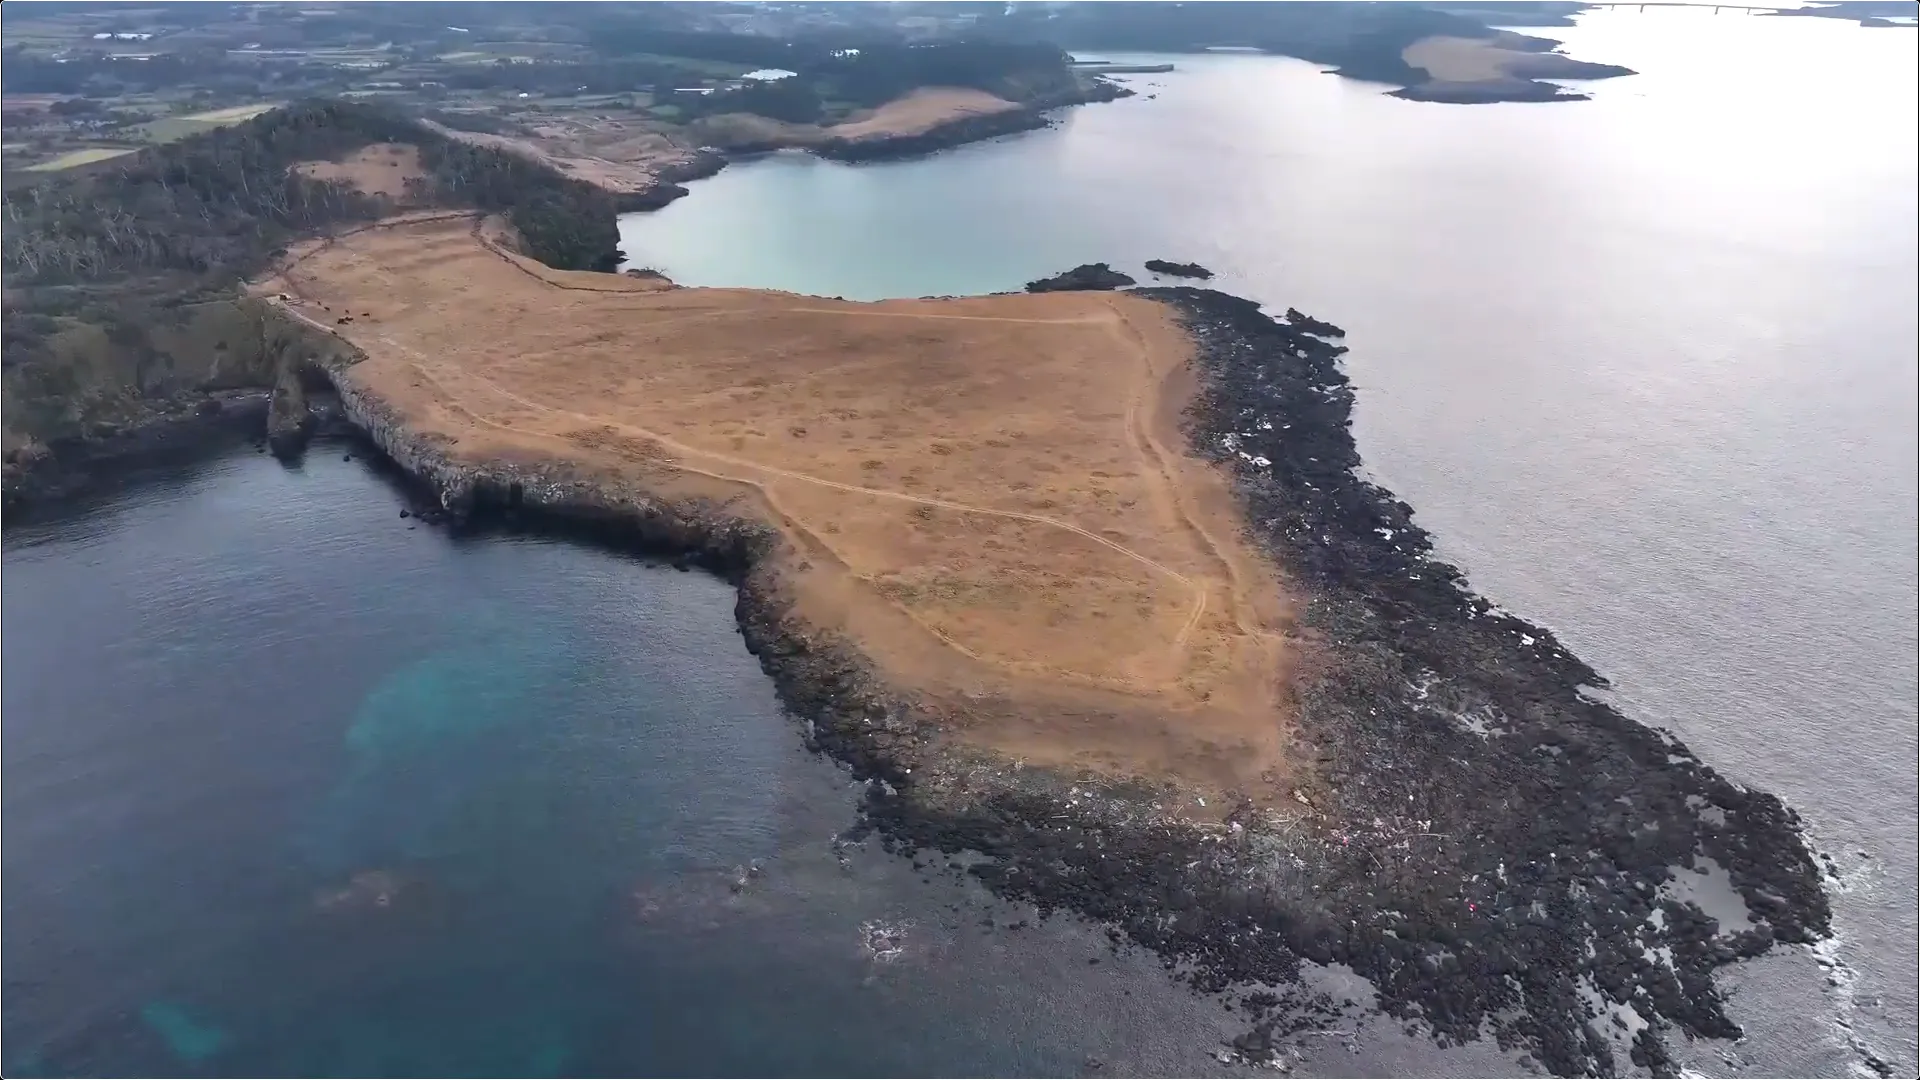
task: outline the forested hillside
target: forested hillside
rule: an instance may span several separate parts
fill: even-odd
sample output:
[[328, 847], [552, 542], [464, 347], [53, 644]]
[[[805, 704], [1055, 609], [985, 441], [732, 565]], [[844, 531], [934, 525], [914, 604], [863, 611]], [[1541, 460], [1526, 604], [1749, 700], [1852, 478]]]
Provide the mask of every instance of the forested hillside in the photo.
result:
[[425, 176], [410, 183], [410, 202], [505, 213], [532, 255], [558, 268], [610, 269], [617, 258], [615, 208], [608, 193], [512, 155], [447, 139], [398, 114], [361, 104], [325, 100], [278, 110], [244, 124], [145, 151], [88, 174], [55, 178], [6, 192], [3, 257], [6, 282], [0, 324], [4, 339], [5, 439], [8, 451], [138, 421], [149, 402], [220, 386], [270, 383], [272, 358], [247, 352], [266, 337], [246, 330], [255, 315], [241, 316], [238, 287], [296, 238], [375, 219], [393, 208], [391, 200], [367, 195], [341, 181], [314, 179], [294, 166], [337, 158], [375, 142], [417, 145]]

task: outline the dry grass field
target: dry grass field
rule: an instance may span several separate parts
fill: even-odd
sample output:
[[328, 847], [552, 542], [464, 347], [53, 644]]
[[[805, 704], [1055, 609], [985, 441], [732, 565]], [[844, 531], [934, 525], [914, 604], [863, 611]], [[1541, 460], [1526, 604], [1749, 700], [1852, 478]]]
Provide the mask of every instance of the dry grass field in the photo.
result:
[[541, 456], [620, 475], [650, 492], [715, 496], [781, 527], [797, 554], [785, 571], [805, 613], [821, 627], [850, 634], [893, 680], [966, 717], [957, 736], [1015, 758], [1271, 795], [1283, 781], [1291, 613], [1279, 575], [1242, 542], [1236, 506], [1222, 474], [1185, 453], [1177, 417], [1192, 390], [1186, 338], [1158, 303], [1119, 294], [1065, 293], [865, 304], [765, 291], [674, 288], [663, 282], [552, 270], [504, 251], [494, 226], [444, 218], [397, 223], [297, 249], [260, 291], [293, 295], [290, 307], [366, 352], [353, 377], [397, 407], [410, 425], [451, 440], [451, 453], [474, 459]]

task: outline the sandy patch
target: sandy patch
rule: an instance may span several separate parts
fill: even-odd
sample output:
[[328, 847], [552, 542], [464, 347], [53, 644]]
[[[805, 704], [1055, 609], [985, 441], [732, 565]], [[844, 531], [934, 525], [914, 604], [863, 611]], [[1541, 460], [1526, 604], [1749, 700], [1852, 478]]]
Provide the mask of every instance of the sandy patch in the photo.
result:
[[401, 200], [408, 196], [407, 180], [424, 180], [426, 176], [417, 147], [407, 144], [378, 143], [366, 146], [338, 162], [309, 162], [294, 166], [297, 172], [320, 181], [345, 181], [363, 193]]
[[1017, 758], [1271, 794], [1285, 775], [1285, 686], [1292, 616], [1276, 572], [1243, 543], [1236, 507], [1223, 475], [1185, 453], [1178, 412], [1191, 392], [1188, 340], [1158, 303], [1114, 294], [1070, 293], [863, 304], [751, 290], [675, 289], [633, 278], [553, 271], [489, 247], [468, 222], [439, 220], [371, 230], [296, 251], [293, 264], [261, 288], [303, 297], [295, 308], [368, 353], [354, 375], [462, 456], [543, 455], [618, 475], [654, 492], [707, 494], [781, 527], [797, 552], [787, 575], [807, 615], [825, 629], [850, 634], [898, 685], [951, 705], [967, 717], [958, 736]]

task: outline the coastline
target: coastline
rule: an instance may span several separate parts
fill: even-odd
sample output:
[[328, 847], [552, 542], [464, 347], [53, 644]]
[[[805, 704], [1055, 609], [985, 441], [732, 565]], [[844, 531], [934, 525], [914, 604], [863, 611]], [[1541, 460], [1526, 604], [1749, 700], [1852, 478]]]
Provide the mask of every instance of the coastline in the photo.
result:
[[[856, 643], [817, 630], [784, 585], [784, 565], [795, 555], [777, 528], [700, 499], [668, 500], [549, 461], [466, 463], [411, 429], [342, 362], [326, 369], [346, 416], [457, 525], [546, 529], [678, 557], [733, 582], [740, 630], [790, 710], [808, 723], [808, 746], [845, 762], [870, 783], [865, 822], [898, 847], [985, 854], [971, 872], [1002, 895], [1108, 922], [1112, 938], [1154, 949], [1200, 990], [1279, 986], [1238, 999], [1251, 1031], [1235, 1053], [1259, 1063], [1287, 1053], [1284, 1036], [1323, 1033], [1342, 1009], [1297, 987], [1301, 960], [1346, 964], [1378, 986], [1381, 1009], [1460, 1041], [1492, 1031], [1557, 1074], [1611, 1073], [1621, 1052], [1644, 1068], [1666, 1062], [1660, 1027], [1725, 1038], [1737, 1034], [1710, 979], [1713, 968], [1780, 942], [1809, 942], [1827, 933], [1827, 903], [1794, 815], [1774, 798], [1729, 784], [1674, 742], [1580, 693], [1605, 682], [1542, 631], [1463, 591], [1456, 570], [1436, 562], [1407, 505], [1353, 475], [1359, 459], [1347, 429], [1352, 399], [1328, 326], [1292, 312], [1278, 324], [1251, 302], [1200, 288], [1152, 288], [1137, 292], [1176, 308], [1194, 341], [1201, 388], [1188, 418], [1193, 447], [1232, 471], [1251, 531], [1307, 588], [1319, 662], [1302, 685], [1302, 754], [1317, 763], [1290, 807], [1238, 806], [1223, 824], [1169, 809], [1181, 793], [1015, 767], [942, 743], [947, 718], [879, 677]], [[1721, 934], [1673, 871], [1711, 858], [1748, 908], [1749, 926]], [[1637, 1004], [1657, 1026], [1605, 1030], [1587, 1001], [1592, 989]]]
[[[1456, 569], [1435, 561], [1409, 506], [1354, 474], [1361, 462], [1348, 429], [1353, 401], [1330, 326], [1290, 310], [1280, 324], [1250, 301], [1201, 288], [1138, 288], [1135, 293], [1175, 307], [1193, 340], [1200, 390], [1187, 419], [1192, 448], [1232, 473], [1249, 533], [1305, 586], [1317, 660], [1302, 682], [1301, 756], [1314, 764], [1292, 807], [1238, 806], [1223, 824], [1168, 809], [1182, 793], [1014, 767], [941, 743], [946, 717], [880, 678], [857, 644], [811, 626], [782, 577], [791, 552], [778, 529], [700, 499], [674, 500], [602, 481], [558, 461], [468, 464], [414, 431], [354, 376], [352, 359], [337, 349], [317, 369], [336, 390], [342, 411], [456, 525], [543, 529], [681, 557], [734, 583], [740, 630], [789, 709], [807, 722], [809, 747], [847, 763], [870, 783], [864, 823], [896, 846], [985, 854], [972, 872], [1001, 895], [1107, 922], [1113, 939], [1154, 949], [1200, 990], [1297, 986], [1302, 961], [1345, 964], [1376, 985], [1382, 1010], [1458, 1041], [1493, 1033], [1556, 1074], [1612, 1073], [1621, 1053], [1645, 1069], [1663, 1066], [1662, 1027], [1721, 1038], [1737, 1035], [1711, 976], [1720, 964], [1828, 934], [1827, 902], [1794, 814], [1773, 797], [1731, 785], [1667, 735], [1644, 727], [1581, 692], [1605, 682], [1543, 631], [1471, 595]], [[1291, 989], [1245, 993], [1236, 1001], [1251, 1030], [1233, 1052], [1256, 1064], [1288, 1054], [1286, 1036], [1324, 1035], [1343, 1007]], [[1722, 931], [1673, 869], [1708, 863], [1745, 906], [1748, 924]], [[175, 444], [266, 415], [265, 393], [240, 391], [231, 410], [181, 411], [164, 438]], [[60, 462], [34, 493], [52, 499], [72, 492], [90, 455], [145, 452], [137, 431]], [[1593, 992], [1635, 1003], [1653, 1026], [1594, 1011]]]

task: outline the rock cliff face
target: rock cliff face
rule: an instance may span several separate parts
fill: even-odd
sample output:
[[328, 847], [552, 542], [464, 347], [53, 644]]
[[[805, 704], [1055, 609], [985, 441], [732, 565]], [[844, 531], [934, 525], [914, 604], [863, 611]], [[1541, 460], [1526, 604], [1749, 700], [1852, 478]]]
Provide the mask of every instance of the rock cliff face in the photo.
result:
[[275, 455], [284, 459], [296, 458], [302, 453], [316, 425], [316, 418], [307, 400], [307, 394], [296, 369], [291, 365], [285, 365], [270, 396], [266, 424], [266, 434], [269, 447]]
[[[181, 444], [244, 424], [257, 434], [270, 416], [281, 445], [292, 450], [313, 427], [298, 372], [315, 364], [339, 363], [347, 354], [341, 341], [315, 332], [260, 301], [237, 297], [149, 313], [111, 332], [93, 325], [52, 320], [48, 335], [20, 353], [10, 353], [5, 379], [5, 461], [0, 467], [0, 497], [9, 508], [29, 499], [57, 498], [82, 486], [97, 462]], [[285, 386], [276, 406], [268, 404], [276, 389]]]

